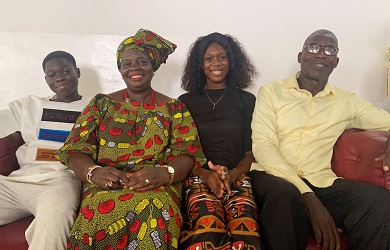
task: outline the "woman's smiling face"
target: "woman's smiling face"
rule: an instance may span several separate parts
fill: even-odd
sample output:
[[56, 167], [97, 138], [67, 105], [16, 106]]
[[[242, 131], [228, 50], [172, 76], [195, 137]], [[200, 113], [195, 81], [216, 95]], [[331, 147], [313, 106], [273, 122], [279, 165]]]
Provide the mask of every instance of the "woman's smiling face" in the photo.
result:
[[204, 56], [203, 63], [203, 70], [206, 77], [206, 87], [214, 86], [216, 85], [220, 87], [226, 87], [226, 77], [229, 72], [229, 60], [226, 51], [222, 46], [217, 43], [212, 43], [207, 49]]
[[120, 68], [120, 72], [129, 90], [134, 89], [134, 90], [139, 89], [145, 89], [145, 87], [149, 88], [151, 85], [151, 81], [153, 77], [153, 70], [152, 65], [146, 55], [138, 50], [134, 49], [130, 49], [125, 52], [122, 57], [122, 60]]

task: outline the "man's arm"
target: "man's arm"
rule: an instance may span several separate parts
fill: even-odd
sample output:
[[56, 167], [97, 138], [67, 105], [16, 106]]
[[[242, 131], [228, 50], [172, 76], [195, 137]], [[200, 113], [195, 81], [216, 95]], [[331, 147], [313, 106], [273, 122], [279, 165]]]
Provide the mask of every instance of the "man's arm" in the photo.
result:
[[[382, 109], [376, 107], [371, 103], [352, 94], [349, 99], [350, 105], [356, 109], [357, 115], [351, 124], [351, 127], [356, 128], [367, 130], [390, 131], [390, 113]], [[388, 138], [385, 149], [382, 155], [374, 160], [378, 162], [383, 162], [383, 167], [384, 171], [390, 171], [390, 138]]]
[[390, 170], [390, 137], [388, 137], [386, 144], [386, 145], [385, 149], [382, 155], [375, 159], [376, 162], [383, 162], [383, 170], [386, 172]]
[[386, 170], [386, 172], [390, 170], [390, 138], [389, 136], [386, 144], [386, 146], [383, 156], [383, 168], [385, 172]]

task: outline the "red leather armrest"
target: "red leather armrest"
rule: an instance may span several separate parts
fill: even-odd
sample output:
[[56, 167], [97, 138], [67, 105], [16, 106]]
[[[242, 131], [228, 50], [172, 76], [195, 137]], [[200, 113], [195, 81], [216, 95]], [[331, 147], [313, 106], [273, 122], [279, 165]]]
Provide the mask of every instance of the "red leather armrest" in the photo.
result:
[[332, 169], [337, 175], [346, 179], [354, 180], [383, 186], [390, 189], [390, 171], [388, 172], [383, 171], [382, 164], [374, 161], [374, 159], [381, 155], [384, 151], [388, 136], [390, 132], [376, 131], [346, 130], [339, 138], [334, 147], [334, 152], [332, 160]]
[[33, 221], [34, 217], [32, 216], [28, 216], [28, 217], [18, 220], [2, 226], [0, 226], [0, 250], [4, 249], [5, 250], [27, 250], [28, 246], [27, 242], [25, 238], [25, 231], [32, 221]]

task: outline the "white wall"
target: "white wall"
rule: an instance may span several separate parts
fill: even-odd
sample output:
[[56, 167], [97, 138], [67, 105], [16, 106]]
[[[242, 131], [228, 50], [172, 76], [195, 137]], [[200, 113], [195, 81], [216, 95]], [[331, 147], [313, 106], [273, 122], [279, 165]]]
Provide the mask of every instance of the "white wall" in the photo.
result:
[[377, 0], [373, 1], [361, 0], [330, 0], [323, 2], [308, 0], [213, 0], [186, 1], [182, 0], [149, 1], [89, 0], [38, 0], [32, 1], [12, 0], [0, 0], [0, 109], [6, 108], [6, 103], [29, 94], [46, 95], [51, 93], [45, 82], [41, 63], [46, 54], [54, 50], [64, 50], [73, 54], [81, 70], [80, 91], [83, 95], [93, 96], [97, 92], [108, 93], [125, 87], [115, 66], [115, 51], [121, 40], [134, 33], [140, 28], [147, 28], [170, 40], [178, 45], [178, 49], [170, 56], [166, 65], [162, 65], [153, 81], [153, 88], [175, 98], [183, 92], [180, 88], [180, 80], [183, 64], [190, 45], [199, 36], [216, 31], [233, 35], [244, 45], [261, 74], [251, 92], [256, 93], [259, 86], [270, 81], [288, 77], [299, 69], [297, 54], [300, 50], [305, 39], [312, 31], [322, 28], [330, 29], [338, 36], [340, 64], [330, 78], [330, 83], [355, 92], [360, 96], [377, 104], [386, 104], [386, 48], [390, 46], [390, 0]]

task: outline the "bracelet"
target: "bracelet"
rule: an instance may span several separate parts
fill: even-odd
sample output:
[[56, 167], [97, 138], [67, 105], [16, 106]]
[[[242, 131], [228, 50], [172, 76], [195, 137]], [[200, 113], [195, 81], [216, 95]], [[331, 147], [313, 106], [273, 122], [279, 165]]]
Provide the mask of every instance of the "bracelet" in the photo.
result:
[[89, 167], [88, 170], [86, 178], [89, 183], [93, 184], [93, 181], [92, 183], [91, 179], [93, 175], [93, 170], [97, 169], [95, 168], [99, 168], [102, 166], [96, 165]]

